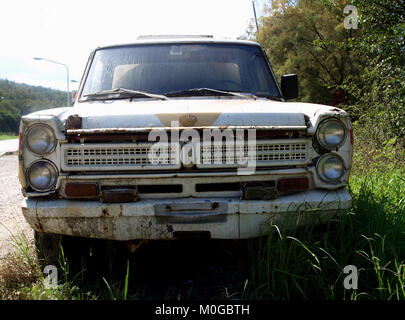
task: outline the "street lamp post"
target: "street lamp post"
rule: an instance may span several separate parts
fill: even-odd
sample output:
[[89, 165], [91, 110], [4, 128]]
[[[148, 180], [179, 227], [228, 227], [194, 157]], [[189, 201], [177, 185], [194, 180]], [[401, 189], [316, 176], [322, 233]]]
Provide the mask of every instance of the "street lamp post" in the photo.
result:
[[68, 65], [52, 60], [46, 58], [34, 57], [34, 60], [41, 60], [50, 62], [61, 65], [65, 67], [66, 67], [67, 73], [67, 106], [70, 106], [69, 97], [69, 70]]
[[252, 0], [252, 3], [254, 15], [256, 25], [256, 29], [258, 33], [259, 32], [259, 28], [257, 18], [255, 6], [254, 0]]

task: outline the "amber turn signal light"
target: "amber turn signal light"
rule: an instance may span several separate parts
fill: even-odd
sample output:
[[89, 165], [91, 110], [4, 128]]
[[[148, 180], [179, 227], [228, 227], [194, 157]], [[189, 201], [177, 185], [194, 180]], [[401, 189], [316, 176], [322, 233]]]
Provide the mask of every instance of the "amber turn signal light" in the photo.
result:
[[303, 191], [308, 190], [309, 186], [309, 183], [308, 178], [304, 177], [305, 178], [284, 178], [279, 180], [278, 183], [278, 190], [280, 193], [293, 192], [299, 192]]
[[85, 198], [89, 199], [90, 198], [95, 199], [93, 198], [98, 198], [98, 191], [97, 184], [95, 183], [66, 183], [65, 188], [65, 193], [68, 198]]

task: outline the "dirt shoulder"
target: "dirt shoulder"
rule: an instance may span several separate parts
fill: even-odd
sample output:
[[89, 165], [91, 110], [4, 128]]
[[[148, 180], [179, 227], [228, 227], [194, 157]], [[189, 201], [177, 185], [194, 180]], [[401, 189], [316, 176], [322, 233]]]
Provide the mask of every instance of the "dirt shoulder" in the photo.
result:
[[19, 231], [24, 233], [28, 241], [33, 241], [33, 232], [31, 228], [25, 220], [20, 208], [23, 197], [20, 184], [18, 180], [18, 159], [16, 155], [5, 155], [0, 157], [0, 166], [1, 170], [0, 179], [0, 264], [5, 255], [14, 249], [14, 243], [12, 234], [17, 235]]

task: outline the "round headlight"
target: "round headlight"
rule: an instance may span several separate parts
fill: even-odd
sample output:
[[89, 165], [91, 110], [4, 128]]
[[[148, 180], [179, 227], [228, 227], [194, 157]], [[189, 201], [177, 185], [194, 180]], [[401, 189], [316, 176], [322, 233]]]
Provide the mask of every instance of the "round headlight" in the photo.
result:
[[346, 132], [345, 125], [339, 120], [335, 118], [330, 118], [321, 122], [318, 128], [317, 133], [317, 139], [321, 146], [329, 150], [335, 149], [339, 147], [344, 143], [346, 136]]
[[56, 141], [55, 136], [53, 130], [49, 126], [42, 124], [38, 124], [31, 126], [28, 130], [26, 134], [26, 143], [29, 150], [38, 155], [42, 155], [47, 154], [53, 151], [56, 145]]
[[39, 191], [47, 191], [51, 189], [55, 186], [57, 179], [57, 170], [55, 166], [48, 161], [40, 160], [31, 165], [27, 172], [27, 177], [30, 185], [34, 190]]
[[329, 183], [333, 183], [338, 181], [344, 174], [345, 169], [343, 161], [341, 157], [335, 154], [326, 154], [320, 158], [318, 162], [316, 167], [319, 178], [324, 181]]

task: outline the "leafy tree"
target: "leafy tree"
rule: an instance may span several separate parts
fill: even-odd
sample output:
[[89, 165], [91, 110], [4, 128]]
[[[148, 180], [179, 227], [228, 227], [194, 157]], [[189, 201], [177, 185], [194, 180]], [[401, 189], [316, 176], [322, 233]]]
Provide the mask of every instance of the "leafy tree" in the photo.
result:
[[349, 77], [345, 81], [344, 87], [351, 97], [350, 101], [357, 109], [352, 111], [358, 114], [365, 125], [369, 126], [375, 140], [382, 142], [397, 137], [400, 144], [405, 145], [405, 46], [404, 38], [405, 34], [405, 0], [353, 0], [352, 4], [358, 8], [359, 16], [359, 24], [363, 30], [359, 36], [350, 38], [346, 44], [347, 48], [363, 59], [364, 67], [363, 72]]
[[[256, 35], [257, 40], [265, 49], [278, 77], [286, 73], [298, 73], [300, 80], [300, 100], [318, 103], [335, 104], [331, 100], [332, 94], [338, 92], [343, 93], [340, 106], [348, 111], [354, 121], [358, 121], [361, 126], [367, 129], [374, 141], [381, 145], [393, 139], [404, 146], [405, 138], [405, 0], [299, 0], [295, 1], [281, 0], [271, 0], [265, 16], [261, 18], [261, 29]], [[344, 8], [350, 4], [357, 8], [358, 18], [358, 29], [346, 29], [344, 23], [345, 19]], [[252, 35], [252, 27], [248, 32]]]
[[281, 0], [273, 0], [266, 16], [262, 17], [260, 30], [257, 35], [257, 40], [265, 49], [278, 77], [286, 73], [298, 73], [300, 81], [300, 101], [330, 104], [332, 103], [332, 92], [341, 89], [345, 80], [348, 75], [358, 73], [361, 68], [360, 62], [350, 50], [340, 44], [350, 38], [353, 32], [347, 32], [343, 24], [344, 20], [343, 9], [347, 1], [334, 1], [338, 4], [334, 6], [328, 6], [319, 1], [299, 0], [295, 1]]

